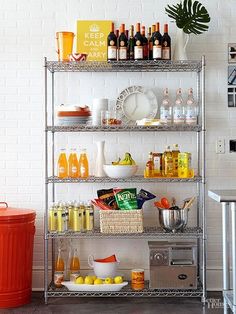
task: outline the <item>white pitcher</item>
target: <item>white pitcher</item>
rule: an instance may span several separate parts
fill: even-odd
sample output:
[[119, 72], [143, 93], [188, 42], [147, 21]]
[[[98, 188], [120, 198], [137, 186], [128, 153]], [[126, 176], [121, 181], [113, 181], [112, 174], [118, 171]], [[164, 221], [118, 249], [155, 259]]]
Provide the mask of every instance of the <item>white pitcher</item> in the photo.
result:
[[94, 256], [93, 255], [89, 255], [88, 258], [88, 265], [93, 269], [96, 276], [96, 277], [104, 279], [107, 277], [112, 277], [113, 279], [116, 275], [118, 266], [120, 262], [120, 261], [117, 260], [116, 262], [98, 262], [94, 260]]
[[190, 37], [188, 34], [184, 33], [182, 29], [178, 28], [177, 29], [176, 40], [174, 48], [173, 59], [174, 61], [183, 60], [188, 60], [186, 52], [186, 48]]
[[105, 158], [104, 151], [105, 141], [98, 141], [96, 142], [97, 148], [96, 162], [95, 169], [95, 177], [104, 177], [106, 175], [103, 169], [103, 165], [105, 165]]

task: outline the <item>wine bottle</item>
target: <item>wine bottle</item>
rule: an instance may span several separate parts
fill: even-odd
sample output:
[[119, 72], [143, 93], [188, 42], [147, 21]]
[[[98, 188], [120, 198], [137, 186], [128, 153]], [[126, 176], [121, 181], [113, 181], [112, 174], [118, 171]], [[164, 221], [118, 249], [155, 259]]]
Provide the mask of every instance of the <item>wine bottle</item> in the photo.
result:
[[159, 31], [160, 25], [159, 23], [156, 23], [156, 30], [154, 34], [153, 35], [153, 59], [156, 60], [160, 60], [162, 57], [162, 36]]
[[130, 36], [128, 42], [128, 50], [129, 58], [130, 60], [134, 60], [134, 47], [135, 43], [134, 34], [134, 27], [132, 24], [130, 27]]
[[148, 58], [148, 41], [145, 35], [145, 26], [142, 26], [141, 30], [141, 34], [143, 39], [143, 59], [147, 60]]
[[143, 58], [143, 38], [140, 32], [140, 23], [137, 23], [136, 26], [136, 33], [134, 39], [135, 37], [134, 45], [135, 43], [134, 50], [134, 59], [137, 60], [142, 60]]
[[164, 33], [162, 39], [162, 59], [165, 60], [171, 60], [171, 39], [168, 33], [168, 24], [164, 24]]
[[112, 61], [117, 60], [117, 38], [114, 32], [114, 23], [112, 23], [111, 26], [111, 31], [108, 36], [107, 41], [107, 59], [108, 61]]
[[152, 58], [152, 47], [153, 49], [152, 38], [151, 27], [149, 27], [148, 34], [148, 39], [147, 37], [148, 41], [148, 59], [151, 60]]
[[121, 24], [120, 30], [119, 43], [119, 60], [127, 60], [127, 52], [128, 40], [125, 34], [125, 24]]

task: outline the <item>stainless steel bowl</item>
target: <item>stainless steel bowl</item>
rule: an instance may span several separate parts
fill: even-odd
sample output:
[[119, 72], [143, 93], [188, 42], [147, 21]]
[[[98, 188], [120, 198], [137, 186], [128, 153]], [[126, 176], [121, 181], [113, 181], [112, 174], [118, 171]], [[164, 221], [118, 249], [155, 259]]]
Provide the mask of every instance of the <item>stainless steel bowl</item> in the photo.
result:
[[185, 228], [187, 224], [188, 220], [188, 214], [189, 208], [183, 209], [166, 209], [158, 208], [159, 212], [159, 222], [162, 228], [166, 231], [170, 232], [174, 232], [183, 231]]

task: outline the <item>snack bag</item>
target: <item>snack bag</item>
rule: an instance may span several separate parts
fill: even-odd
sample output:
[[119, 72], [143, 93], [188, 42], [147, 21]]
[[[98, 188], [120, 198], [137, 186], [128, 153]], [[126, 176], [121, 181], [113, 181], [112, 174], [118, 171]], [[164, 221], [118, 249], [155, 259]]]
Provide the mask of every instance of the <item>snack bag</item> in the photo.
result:
[[97, 192], [98, 198], [113, 209], [117, 210], [118, 208], [114, 194], [112, 187], [111, 189], [106, 189], [98, 190]]
[[141, 189], [138, 194], [137, 197], [138, 209], [141, 209], [144, 203], [145, 202], [152, 199], [156, 198], [157, 197], [153, 194], [149, 192], [142, 189]]
[[123, 210], [127, 210], [138, 209], [137, 196], [137, 192], [136, 188], [130, 188], [128, 189], [113, 189], [115, 197], [117, 203], [119, 208]]

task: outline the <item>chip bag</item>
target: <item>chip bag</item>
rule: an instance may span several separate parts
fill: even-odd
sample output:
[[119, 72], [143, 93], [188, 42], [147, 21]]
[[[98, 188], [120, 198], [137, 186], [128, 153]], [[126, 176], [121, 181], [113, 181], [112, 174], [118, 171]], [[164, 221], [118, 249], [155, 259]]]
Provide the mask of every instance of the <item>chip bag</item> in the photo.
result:
[[138, 208], [141, 209], [144, 203], [145, 202], [149, 200], [154, 199], [156, 196], [153, 194], [145, 190], [141, 189], [138, 194], [137, 196]]
[[137, 192], [136, 188], [130, 188], [128, 189], [113, 189], [115, 197], [117, 203], [119, 208], [123, 210], [127, 210], [138, 209], [137, 196]]

